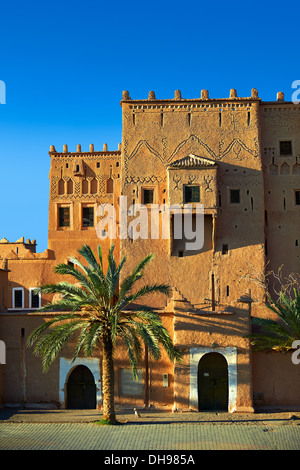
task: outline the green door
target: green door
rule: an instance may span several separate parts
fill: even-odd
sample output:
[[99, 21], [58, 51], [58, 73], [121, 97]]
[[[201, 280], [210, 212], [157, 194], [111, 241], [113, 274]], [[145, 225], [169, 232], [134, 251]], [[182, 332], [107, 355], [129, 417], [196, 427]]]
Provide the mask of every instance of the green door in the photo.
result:
[[94, 380], [93, 374], [91, 372], [86, 366], [80, 365], [75, 368], [70, 375], [67, 385], [67, 408], [72, 409], [96, 409], [96, 386]]
[[208, 353], [203, 356], [199, 362], [198, 369], [198, 407], [199, 411], [210, 410], [228, 410], [228, 371], [227, 362], [223, 355], [214, 352], [212, 353]]

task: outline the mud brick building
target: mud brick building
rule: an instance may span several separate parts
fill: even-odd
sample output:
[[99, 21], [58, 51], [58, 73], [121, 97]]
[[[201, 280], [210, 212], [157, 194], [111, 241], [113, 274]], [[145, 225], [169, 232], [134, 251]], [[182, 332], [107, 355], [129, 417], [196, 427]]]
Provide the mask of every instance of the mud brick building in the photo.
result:
[[[122, 142], [117, 150], [96, 151], [92, 144], [88, 150], [78, 147], [74, 153], [65, 146], [59, 151], [50, 146], [50, 173], [48, 249], [43, 253], [36, 253], [36, 242], [22, 238], [13, 243], [3, 238], [0, 242], [0, 337], [6, 343], [6, 364], [0, 365], [1, 404], [43, 404], [61, 407], [101, 407], [101, 356], [82, 357], [72, 364], [72, 344], [68, 345], [46, 375], [42, 373], [40, 361], [25, 346], [28, 333], [51, 314], [35, 313], [45, 300], [32, 291], [42, 284], [59, 280], [52, 271], [55, 265], [77, 255], [77, 251], [85, 242], [95, 250], [100, 241], [105, 257], [111, 243], [109, 238], [100, 240], [96, 230], [100, 215], [97, 211], [99, 204], [112, 204], [118, 213], [121, 194], [127, 197], [127, 204], [159, 205], [188, 204], [194, 209], [197, 203], [204, 204], [204, 243], [201, 249], [191, 251], [184, 236], [179, 240], [174, 237], [174, 216], [170, 215], [170, 237], [151, 238], [149, 222], [149, 237], [134, 240], [129, 237], [115, 240], [117, 256], [127, 256], [126, 269], [130, 269], [137, 261], [150, 252], [156, 255], [151, 267], [146, 273], [146, 281], [167, 282], [172, 288], [172, 295], [168, 298], [157, 296], [153, 302], [183, 355], [182, 364], [173, 364], [164, 356], [157, 363], [146, 357], [140, 368], [140, 382], [133, 382], [128, 362], [119, 344], [116, 354], [116, 402], [121, 406], [154, 406], [165, 409], [192, 410], [222, 409], [231, 412], [253, 411], [257, 406], [300, 407], [300, 367], [292, 363], [290, 354], [268, 353], [253, 353], [246, 337], [251, 331], [251, 316], [271, 316], [266, 306], [264, 289], [251, 281], [252, 276], [263, 274], [266, 267], [275, 271], [282, 265], [285, 274], [299, 272], [300, 246], [300, 107], [284, 100], [283, 94], [278, 92], [276, 101], [264, 102], [259, 98], [257, 90], [253, 89], [250, 97], [239, 97], [233, 88], [228, 98], [211, 99], [207, 90], [202, 90], [200, 98], [185, 99], [177, 89], [173, 99], [156, 99], [154, 92], [149, 93], [148, 99], [131, 99], [127, 90], [122, 95]], [[86, 395], [78, 393], [78, 384], [85, 384]]]

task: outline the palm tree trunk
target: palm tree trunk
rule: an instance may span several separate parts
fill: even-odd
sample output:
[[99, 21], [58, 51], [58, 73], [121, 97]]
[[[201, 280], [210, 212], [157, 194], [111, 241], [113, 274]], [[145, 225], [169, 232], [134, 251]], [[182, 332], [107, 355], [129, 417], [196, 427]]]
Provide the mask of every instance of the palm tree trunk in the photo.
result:
[[111, 338], [107, 335], [103, 340], [103, 357], [102, 384], [103, 406], [103, 419], [113, 424], [116, 424], [116, 419], [114, 405], [114, 373], [113, 350], [113, 346]]

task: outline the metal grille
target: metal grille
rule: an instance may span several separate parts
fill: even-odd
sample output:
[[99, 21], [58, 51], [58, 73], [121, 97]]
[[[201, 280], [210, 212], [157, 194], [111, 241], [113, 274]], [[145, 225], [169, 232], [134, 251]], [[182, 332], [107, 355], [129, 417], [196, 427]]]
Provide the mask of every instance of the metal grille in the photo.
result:
[[190, 186], [186, 185], [184, 191], [184, 199], [186, 203], [200, 202], [200, 187], [198, 186]]
[[280, 141], [280, 155], [292, 155], [292, 142], [290, 141]]
[[67, 207], [60, 207], [59, 210], [59, 226], [62, 227], [69, 227], [70, 225], [70, 209]]
[[94, 208], [92, 207], [85, 207], [84, 206], [82, 216], [83, 214], [83, 227], [93, 227], [94, 225]]

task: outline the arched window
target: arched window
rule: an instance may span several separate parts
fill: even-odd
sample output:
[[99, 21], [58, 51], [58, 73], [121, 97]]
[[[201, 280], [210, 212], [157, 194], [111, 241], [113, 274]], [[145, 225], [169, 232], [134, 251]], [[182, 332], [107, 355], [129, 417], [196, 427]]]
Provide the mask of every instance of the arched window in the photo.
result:
[[114, 183], [112, 178], [109, 178], [106, 183], [106, 192], [109, 193], [113, 193]]
[[87, 180], [83, 180], [82, 183], [82, 194], [88, 194], [88, 182]]
[[64, 183], [63, 179], [60, 179], [58, 183], [58, 193], [59, 195], [63, 195], [65, 192], [65, 181]]
[[97, 180], [94, 178], [91, 182], [91, 194], [97, 194]]
[[70, 178], [67, 183], [67, 194], [73, 194], [73, 182]]

